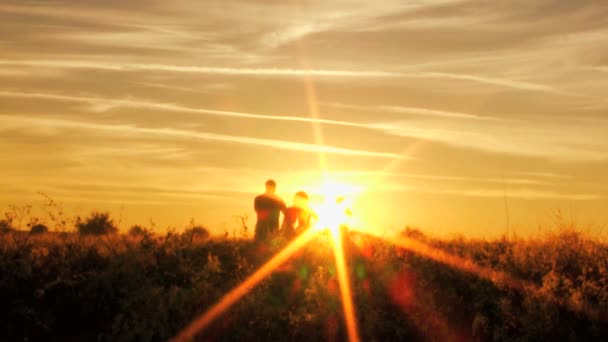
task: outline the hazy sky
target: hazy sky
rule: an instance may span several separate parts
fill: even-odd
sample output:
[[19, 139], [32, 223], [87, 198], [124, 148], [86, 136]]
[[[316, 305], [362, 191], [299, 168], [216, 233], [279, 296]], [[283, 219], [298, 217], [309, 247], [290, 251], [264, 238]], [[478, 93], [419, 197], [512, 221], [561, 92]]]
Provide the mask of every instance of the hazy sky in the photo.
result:
[[286, 201], [300, 188], [313, 191], [322, 180], [322, 170], [331, 180], [359, 187], [354, 206], [365, 224], [392, 231], [410, 224], [438, 234], [461, 233], [487, 237], [506, 231], [505, 198], [512, 228], [523, 234], [551, 224], [551, 212], [560, 209], [584, 226], [608, 222], [608, 1], [553, 0], [470, 1], [447, 0], [389, 1], [242, 1], [148, 0], [0, 1], [0, 205], [30, 203], [41, 206], [40, 190], [61, 202], [72, 214], [87, 215], [92, 209], [109, 210], [126, 226], [154, 220], [159, 227], [183, 227], [192, 217], [218, 232], [236, 227], [235, 214], [253, 214], [252, 199], [267, 178], [275, 178]]

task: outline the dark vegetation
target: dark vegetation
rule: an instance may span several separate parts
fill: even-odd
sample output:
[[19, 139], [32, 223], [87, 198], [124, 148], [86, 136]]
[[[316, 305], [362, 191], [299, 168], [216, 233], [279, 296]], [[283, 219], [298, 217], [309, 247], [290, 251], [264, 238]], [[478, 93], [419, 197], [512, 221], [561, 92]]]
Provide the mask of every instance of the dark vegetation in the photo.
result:
[[[145, 227], [135, 226], [126, 234], [119, 234], [108, 214], [93, 213], [89, 218], [74, 220], [77, 233], [47, 232], [32, 234], [18, 230], [10, 220], [3, 220], [8, 231], [0, 235], [0, 341], [164, 341], [171, 337], [243, 280], [284, 245], [285, 241], [275, 240], [263, 245], [241, 238], [211, 238], [205, 228], [193, 224], [183, 233], [155, 233]], [[437, 248], [504, 272], [533, 284], [537, 290], [511, 288], [505, 283], [483, 279], [423, 257], [379, 239], [352, 232], [344, 239], [360, 334], [363, 341], [423, 340], [442, 341], [494, 340], [498, 341], [603, 340], [608, 334], [608, 245], [585, 237], [571, 227], [560, 227], [557, 233], [536, 239], [498, 239], [493, 241], [461, 239], [442, 240], [432, 239], [415, 230], [406, 230], [403, 234]], [[255, 340], [347, 340], [329, 235], [321, 234], [288, 262], [236, 304], [198, 337], [202, 340], [248, 341]]]
[[118, 228], [110, 217], [108, 213], [93, 212], [89, 218], [83, 221], [79, 216], [76, 220], [76, 228], [78, 233], [82, 235], [101, 235], [114, 234], [118, 232]]

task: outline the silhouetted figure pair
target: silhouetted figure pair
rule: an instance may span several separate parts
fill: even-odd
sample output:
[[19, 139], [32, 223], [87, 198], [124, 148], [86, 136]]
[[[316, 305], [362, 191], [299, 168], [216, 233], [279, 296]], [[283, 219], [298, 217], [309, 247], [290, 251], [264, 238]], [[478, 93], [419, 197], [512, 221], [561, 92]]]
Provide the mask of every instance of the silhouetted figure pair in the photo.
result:
[[280, 214], [283, 213], [284, 217], [280, 232], [285, 238], [290, 239], [294, 237], [310, 227], [312, 219], [314, 215], [308, 206], [308, 195], [302, 191], [296, 193], [292, 207], [286, 207], [285, 202], [275, 194], [276, 190], [276, 182], [273, 180], [268, 180], [265, 185], [266, 189], [265, 193], [256, 197], [254, 201], [254, 206], [257, 216], [257, 220], [255, 234], [255, 238], [258, 242], [264, 240], [271, 236], [276, 236], [279, 231]]

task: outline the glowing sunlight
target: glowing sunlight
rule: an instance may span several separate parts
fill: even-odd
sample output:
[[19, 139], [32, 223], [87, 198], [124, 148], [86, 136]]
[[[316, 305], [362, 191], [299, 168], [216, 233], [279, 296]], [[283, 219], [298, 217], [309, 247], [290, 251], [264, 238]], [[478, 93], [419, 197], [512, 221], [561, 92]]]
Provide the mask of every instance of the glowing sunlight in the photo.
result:
[[46, 1], [0, 0], [0, 303], [0, 340], [9, 341], [367, 341], [605, 340], [608, 335], [608, 102], [608, 1], [359, 0], [121, 1]]

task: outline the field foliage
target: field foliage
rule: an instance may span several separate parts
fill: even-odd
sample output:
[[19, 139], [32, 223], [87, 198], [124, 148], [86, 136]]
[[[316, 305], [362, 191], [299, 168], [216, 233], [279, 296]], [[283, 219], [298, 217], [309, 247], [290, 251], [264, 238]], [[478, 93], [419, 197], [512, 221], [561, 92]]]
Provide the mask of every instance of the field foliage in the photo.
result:
[[[126, 234], [116, 234], [108, 217], [96, 214], [75, 226], [83, 233], [37, 231], [35, 235], [9, 228], [8, 221], [0, 239], [0, 339], [6, 341], [69, 340], [90, 341], [163, 341], [169, 339], [282, 248], [286, 242], [276, 239], [260, 244], [247, 239], [228, 237], [210, 237], [204, 228], [193, 226], [181, 234], [171, 231], [161, 234], [140, 226], [134, 227]], [[498, 341], [599, 340], [608, 335], [608, 246], [567, 227], [541, 238], [521, 239], [474, 240], [459, 238], [446, 240], [432, 239], [416, 230], [408, 229], [403, 234], [438, 249], [521, 279], [528, 287], [514, 288], [499, 280], [485, 279], [426, 258], [382, 240], [354, 232], [348, 233], [344, 239], [360, 334], [364, 341], [420, 340], [443, 341], [494, 340]], [[336, 272], [329, 234], [321, 234], [246, 296], [199, 336], [203, 340], [345, 340], [346, 336]], [[97, 222], [111, 234], [102, 234], [86, 222]]]

